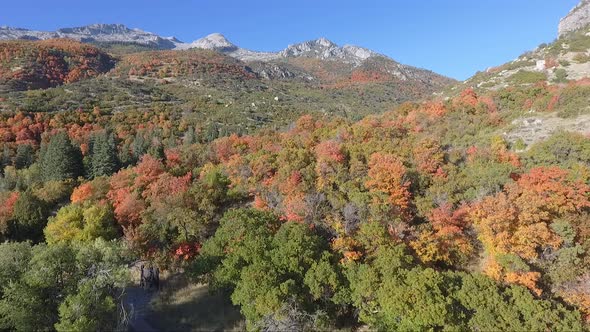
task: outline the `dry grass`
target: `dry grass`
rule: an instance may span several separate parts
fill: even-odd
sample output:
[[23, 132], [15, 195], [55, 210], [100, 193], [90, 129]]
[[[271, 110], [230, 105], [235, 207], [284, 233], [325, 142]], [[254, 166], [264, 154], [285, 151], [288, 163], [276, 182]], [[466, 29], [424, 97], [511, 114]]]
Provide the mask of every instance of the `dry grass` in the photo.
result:
[[245, 330], [245, 323], [238, 309], [232, 305], [228, 297], [221, 294], [211, 294], [207, 285], [192, 283], [182, 275], [175, 275], [166, 278], [162, 284], [163, 288], [151, 301], [153, 315], [147, 319], [154, 328], [163, 331], [241, 331]]

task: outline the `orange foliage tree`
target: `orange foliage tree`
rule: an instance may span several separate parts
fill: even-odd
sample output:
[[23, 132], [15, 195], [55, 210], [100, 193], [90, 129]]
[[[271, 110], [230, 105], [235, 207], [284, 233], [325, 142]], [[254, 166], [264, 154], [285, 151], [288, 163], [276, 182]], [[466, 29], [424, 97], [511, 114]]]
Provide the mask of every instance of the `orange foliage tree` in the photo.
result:
[[366, 188], [374, 195], [374, 203], [378, 206], [390, 211], [395, 215], [404, 219], [408, 218], [408, 211], [410, 203], [410, 194], [409, 190], [410, 182], [406, 176], [406, 169], [402, 162], [395, 156], [391, 154], [375, 153], [371, 155], [368, 165], [369, 166], [368, 179], [365, 183]]
[[479, 238], [482, 242], [489, 257], [486, 272], [491, 276], [510, 282], [522, 284], [539, 294], [540, 290], [535, 285], [540, 275], [536, 272], [529, 271], [525, 268], [520, 271], [511, 271], [509, 267], [498, 264], [498, 258], [508, 255], [513, 255], [526, 261], [532, 261], [538, 258], [540, 250], [544, 248], [551, 248], [556, 249], [562, 244], [562, 238], [551, 229], [550, 224], [555, 219], [570, 213], [577, 213], [590, 206], [588, 195], [590, 188], [587, 184], [579, 180], [572, 179], [568, 171], [555, 167], [539, 167], [531, 170], [526, 174], [519, 177], [515, 183], [507, 185], [504, 191], [494, 196], [487, 197], [471, 207], [470, 216], [479, 233]]

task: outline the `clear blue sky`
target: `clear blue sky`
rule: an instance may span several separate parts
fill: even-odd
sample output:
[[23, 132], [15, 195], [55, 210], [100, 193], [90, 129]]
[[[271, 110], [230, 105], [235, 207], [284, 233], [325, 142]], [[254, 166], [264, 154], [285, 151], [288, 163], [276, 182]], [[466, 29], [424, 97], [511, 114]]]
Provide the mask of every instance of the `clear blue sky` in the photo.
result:
[[550, 42], [556, 37], [559, 19], [575, 6], [578, 0], [360, 0], [294, 0], [290, 1], [272, 0], [249, 1], [245, 0], [104, 0], [96, 1], [74, 0], [2, 0], [0, 14], [0, 25], [46, 30], [97, 23], [121, 23], [165, 36], [173, 35], [184, 41], [191, 41], [213, 32], [221, 32], [231, 41], [244, 48], [267, 51], [278, 51], [290, 44], [323, 36], [339, 44], [353, 44], [363, 46], [387, 55], [403, 63], [426, 68], [459, 79], [467, 78], [479, 70], [506, 62], [544, 42]]

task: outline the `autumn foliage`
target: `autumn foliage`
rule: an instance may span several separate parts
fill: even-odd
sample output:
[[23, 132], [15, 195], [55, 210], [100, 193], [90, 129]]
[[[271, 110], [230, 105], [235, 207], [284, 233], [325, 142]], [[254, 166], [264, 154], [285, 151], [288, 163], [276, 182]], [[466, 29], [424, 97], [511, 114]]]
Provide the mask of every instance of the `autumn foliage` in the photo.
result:
[[24, 88], [46, 88], [83, 79], [97, 76], [110, 70], [114, 64], [114, 60], [107, 54], [92, 46], [67, 39], [54, 39], [39, 41], [5, 41], [0, 44], [0, 80], [13, 81], [17, 84], [24, 84]]

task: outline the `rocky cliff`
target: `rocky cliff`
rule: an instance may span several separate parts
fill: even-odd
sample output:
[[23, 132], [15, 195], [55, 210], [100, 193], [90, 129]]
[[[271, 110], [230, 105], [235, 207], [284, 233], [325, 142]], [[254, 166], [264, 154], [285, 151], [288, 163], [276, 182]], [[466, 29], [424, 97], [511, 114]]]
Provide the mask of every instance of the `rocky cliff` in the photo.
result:
[[590, 24], [590, 0], [582, 0], [575, 8], [571, 10], [569, 14], [561, 20], [558, 29], [559, 37], [561, 37], [568, 33], [585, 27]]

